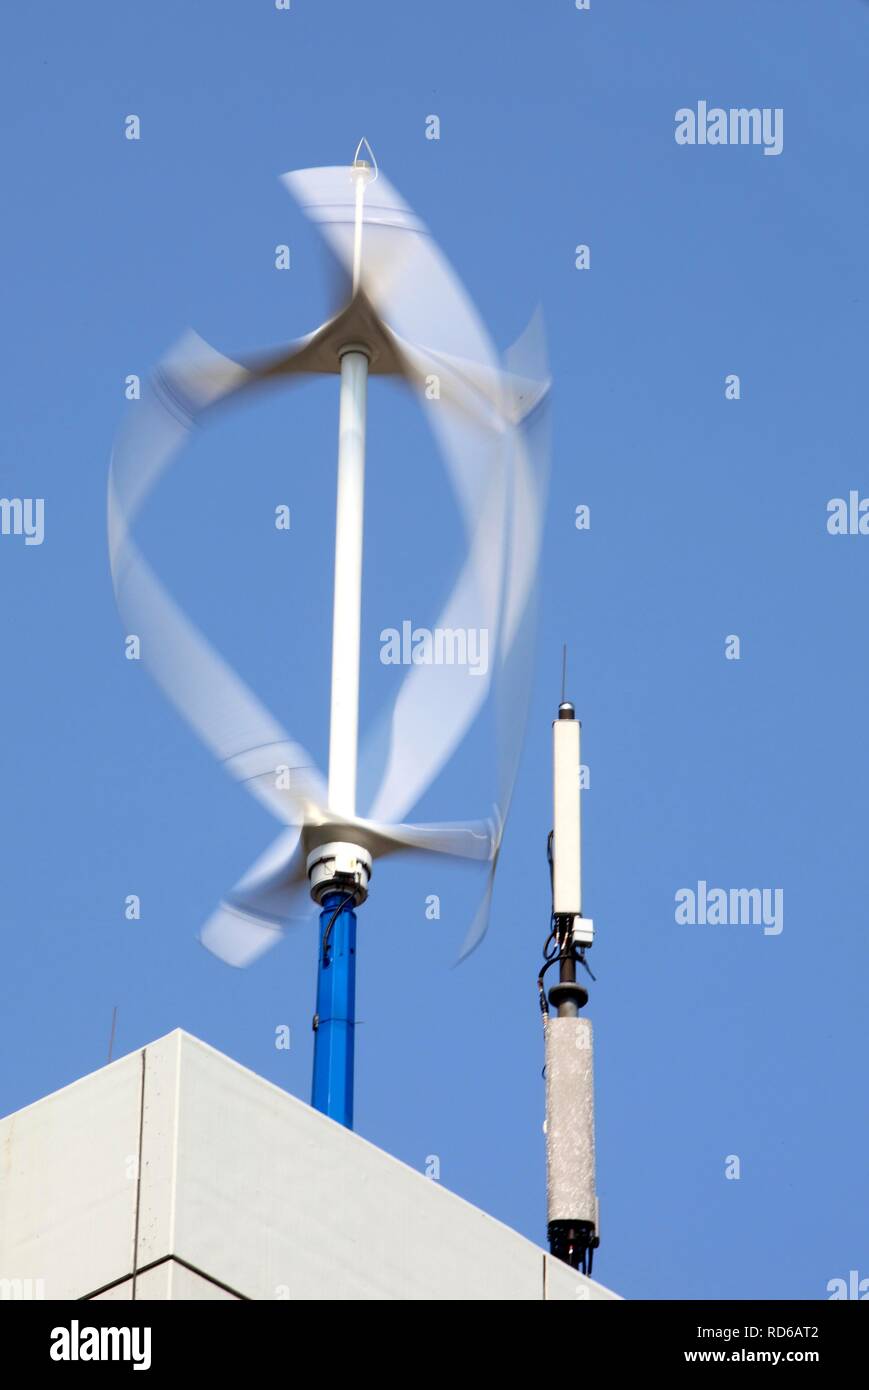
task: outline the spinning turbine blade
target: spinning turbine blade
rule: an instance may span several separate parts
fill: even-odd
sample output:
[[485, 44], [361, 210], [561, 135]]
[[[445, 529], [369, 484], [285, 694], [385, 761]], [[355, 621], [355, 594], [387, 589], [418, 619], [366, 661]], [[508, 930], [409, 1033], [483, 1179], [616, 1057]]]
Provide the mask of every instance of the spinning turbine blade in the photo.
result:
[[[423, 223], [381, 173], [365, 188], [359, 285], [384, 322], [400, 337], [414, 346], [496, 368], [497, 356], [480, 318], [459, 279], [437, 247]], [[356, 217], [355, 183], [352, 169], [338, 166], [296, 171], [285, 174], [282, 181], [308, 218], [315, 223], [328, 246], [348, 272], [353, 267]]]
[[[300, 831], [288, 831], [279, 836], [218, 907], [201, 931], [200, 940], [211, 952], [233, 966], [248, 966], [279, 942], [290, 919], [300, 922], [310, 921], [314, 908], [307, 890], [306, 856]], [[378, 859], [411, 850], [473, 862], [491, 862], [497, 840], [497, 825], [491, 821], [450, 824], [390, 825], [364, 820], [330, 823], [326, 828], [329, 840], [341, 835], [363, 845]]]
[[307, 876], [300, 829], [283, 832], [238, 883], [205, 924], [200, 935], [201, 943], [228, 964], [238, 967], [248, 966], [279, 941], [290, 918], [294, 917], [303, 922], [311, 919], [314, 909], [307, 891]]
[[[143, 661], [174, 704], [229, 772], [288, 825], [300, 823], [325, 801], [325, 786], [309, 755], [297, 745], [172, 600], [132, 541], [131, 525], [153, 485], [186, 440], [196, 418], [190, 411], [201, 410], [244, 382], [243, 369], [198, 342], [199, 359], [196, 373], [177, 369], [178, 353], [168, 359], [152, 393], [141, 402], [131, 427], [124, 431], [114, 452], [110, 469], [108, 515], [110, 563], [117, 604], [128, 632], [138, 635]], [[293, 769], [287, 790], [278, 786], [277, 767]]]
[[[549, 442], [548, 417], [548, 374], [542, 320], [539, 312], [506, 355], [508, 374], [506, 389], [508, 414], [515, 424], [511, 432], [511, 501], [503, 617], [498, 654], [497, 706], [499, 794], [498, 805], [502, 826], [509, 814], [530, 702], [537, 613], [539, 569], [548, 474]], [[466, 958], [480, 943], [487, 930], [500, 844], [499, 836], [493, 856], [485, 892], [463, 943], [458, 960]]]

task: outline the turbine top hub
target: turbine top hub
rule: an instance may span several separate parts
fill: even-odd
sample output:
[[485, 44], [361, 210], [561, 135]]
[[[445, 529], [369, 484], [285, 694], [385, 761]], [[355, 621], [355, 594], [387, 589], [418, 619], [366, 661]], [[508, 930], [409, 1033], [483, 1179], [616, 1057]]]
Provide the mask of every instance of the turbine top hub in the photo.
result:
[[364, 848], [355, 844], [344, 842], [330, 842], [317, 847], [308, 854], [306, 865], [312, 899], [319, 904], [327, 894], [337, 892], [352, 896], [354, 906], [360, 905], [368, 897], [368, 887], [372, 871], [372, 855]]

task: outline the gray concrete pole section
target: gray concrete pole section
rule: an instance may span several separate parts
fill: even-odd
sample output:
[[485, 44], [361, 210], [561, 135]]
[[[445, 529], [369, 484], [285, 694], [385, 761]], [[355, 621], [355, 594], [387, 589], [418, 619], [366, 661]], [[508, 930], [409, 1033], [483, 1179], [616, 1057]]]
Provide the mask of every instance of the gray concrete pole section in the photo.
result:
[[595, 1189], [595, 1157], [592, 1023], [588, 1018], [580, 1017], [550, 1017], [545, 1024], [546, 1095], [546, 1138], [549, 1222], [589, 1222], [599, 1236], [598, 1205]]

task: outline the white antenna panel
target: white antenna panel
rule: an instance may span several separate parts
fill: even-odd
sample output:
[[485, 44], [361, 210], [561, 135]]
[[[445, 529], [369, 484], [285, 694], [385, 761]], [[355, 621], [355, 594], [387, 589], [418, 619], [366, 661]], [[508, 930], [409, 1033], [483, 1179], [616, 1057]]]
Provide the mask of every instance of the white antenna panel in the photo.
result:
[[554, 784], [553, 852], [553, 911], [556, 916], [577, 916], [581, 914], [580, 807], [579, 773], [580, 769], [580, 723], [573, 716], [560, 718], [553, 723]]

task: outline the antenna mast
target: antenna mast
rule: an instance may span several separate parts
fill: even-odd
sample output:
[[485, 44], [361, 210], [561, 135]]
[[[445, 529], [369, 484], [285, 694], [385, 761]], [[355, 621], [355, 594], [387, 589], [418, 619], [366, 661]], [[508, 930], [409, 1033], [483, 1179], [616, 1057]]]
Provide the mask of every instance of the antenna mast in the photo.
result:
[[[548, 845], [552, 892], [551, 928], [538, 981], [545, 1040], [548, 1237], [552, 1254], [585, 1273], [591, 1274], [594, 1249], [599, 1245], [599, 1208], [595, 1187], [595, 1159], [592, 1024], [579, 1014], [588, 1001], [588, 992], [576, 979], [577, 963], [589, 971], [584, 954], [593, 941], [593, 922], [582, 914], [580, 779], [580, 725], [573, 705], [564, 698], [566, 647], [563, 654], [562, 699], [553, 728], [553, 826]], [[544, 976], [557, 962], [559, 978], [546, 995]]]

